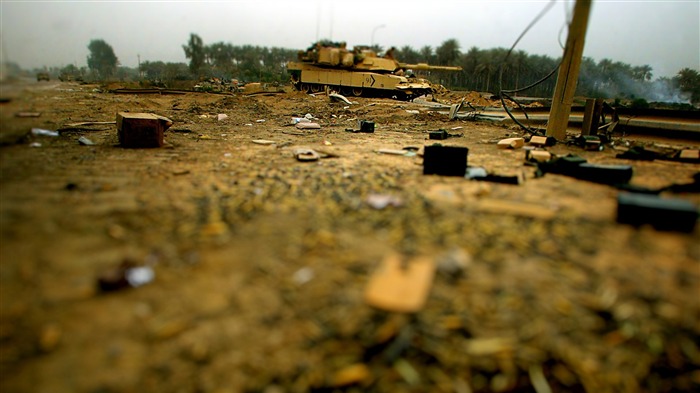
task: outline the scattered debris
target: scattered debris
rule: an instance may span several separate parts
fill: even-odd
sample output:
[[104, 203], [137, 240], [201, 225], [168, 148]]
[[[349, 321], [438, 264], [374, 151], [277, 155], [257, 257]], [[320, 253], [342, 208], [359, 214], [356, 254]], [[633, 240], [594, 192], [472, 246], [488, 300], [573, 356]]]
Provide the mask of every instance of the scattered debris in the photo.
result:
[[471, 180], [484, 181], [496, 183], [518, 185], [524, 182], [524, 177], [522, 173], [515, 175], [507, 176], [503, 175], [489, 174], [484, 168], [478, 167], [468, 167], [465, 177], [466, 178]]
[[430, 258], [420, 257], [409, 259], [393, 252], [385, 258], [375, 272], [371, 276], [364, 293], [365, 302], [371, 306], [388, 311], [409, 313], [419, 311], [424, 305], [427, 299], [435, 271], [435, 264]]
[[429, 134], [429, 139], [438, 140], [442, 140], [446, 139], [450, 137], [461, 137], [464, 135], [462, 134], [451, 134], [446, 131], [447, 130], [441, 129], [440, 130], [434, 131], [430, 131]]
[[131, 148], [151, 148], [163, 146], [163, 132], [174, 123], [168, 118], [150, 113], [140, 113], [118, 112], [116, 120], [119, 140], [122, 147]]
[[700, 163], [700, 149], [681, 149], [678, 153], [674, 158], [675, 158], [679, 161], [683, 162]]
[[450, 121], [451, 120], [454, 120], [456, 117], [464, 102], [465, 98], [461, 98], [463, 99], [459, 102], [461, 103], [451, 105], [448, 117]]
[[693, 232], [698, 216], [698, 207], [688, 201], [675, 198], [664, 198], [654, 195], [624, 192], [620, 192], [618, 196], [617, 222], [638, 226], [645, 224], [650, 224], [655, 228], [659, 230], [689, 232]]
[[139, 266], [129, 259], [123, 261], [120, 265], [104, 273], [98, 277], [98, 285], [99, 289], [105, 292], [138, 287], [150, 283], [155, 278], [155, 273], [151, 267], [147, 266]]
[[93, 141], [86, 137], [82, 136], [78, 139], [79, 144], [88, 146], [92, 146], [96, 145]]
[[295, 125], [295, 127], [298, 129], [320, 129], [321, 127], [318, 123], [312, 122], [300, 122]]
[[546, 162], [552, 159], [552, 155], [550, 152], [543, 150], [528, 150], [525, 157], [526, 161], [538, 163], [536, 162]]
[[550, 146], [554, 146], [556, 143], [556, 139], [552, 137], [538, 136], [532, 136], [529, 141], [529, 144], [533, 146], [541, 147]]
[[357, 125], [358, 123], [358, 129], [347, 129], [345, 130], [349, 132], [360, 133], [374, 133], [375, 127], [375, 123], [371, 121], [362, 120], [358, 120]]
[[382, 194], [370, 194], [366, 197], [365, 201], [368, 205], [375, 209], [380, 210], [385, 208], [389, 206], [398, 207], [402, 206], [403, 202], [401, 198], [392, 195]]
[[116, 89], [110, 90], [111, 93], [116, 94], [149, 94], [172, 95], [183, 95], [188, 93], [185, 91], [181, 91], [169, 89], [155, 88], [142, 88], [138, 89], [134, 88], [135, 89], [127, 88], [120, 88]]
[[116, 124], [116, 121], [91, 121], [87, 122], [70, 123], [63, 126], [57, 130], [62, 133], [69, 131], [78, 130], [82, 130], [99, 131], [109, 129], [108, 126]]
[[410, 152], [406, 150], [400, 149], [402, 150], [394, 149], [383, 148], [377, 150], [377, 153], [384, 154], [405, 156], [409, 154]]
[[349, 101], [346, 97], [340, 94], [333, 92], [331, 93], [329, 93], [328, 96], [331, 100], [332, 101], [341, 102], [345, 103], [349, 105], [352, 105], [353, 103]]
[[217, 121], [222, 121], [228, 119], [228, 115], [226, 114], [218, 114], [217, 117]]
[[515, 138], [509, 138], [500, 140], [497, 144], [497, 147], [501, 149], [518, 149], [523, 147], [524, 145], [524, 139], [522, 138], [517, 137]]
[[633, 173], [633, 168], [628, 165], [616, 165], [590, 164], [582, 157], [569, 154], [569, 155], [561, 157], [557, 157], [545, 162], [538, 163], [538, 176], [547, 173], [559, 174], [597, 183], [612, 185], [628, 183], [632, 177]]
[[588, 135], [582, 135], [575, 139], [575, 143], [579, 146], [589, 151], [602, 151], [604, 147], [601, 140], [600, 136]]
[[312, 149], [306, 148], [298, 148], [294, 150], [294, 155], [298, 161], [307, 162], [315, 161], [319, 160], [320, 156], [317, 152]]
[[31, 134], [35, 136], [46, 136], [57, 137], [61, 134], [57, 131], [55, 131], [37, 128], [32, 128], [31, 130]]
[[38, 112], [17, 112], [15, 115], [15, 117], [24, 118], [31, 118], [40, 117], [42, 113]]
[[253, 143], [261, 145], [272, 145], [278, 143], [276, 142], [271, 140], [259, 139], [255, 139], [257, 140], [252, 140], [252, 144]]
[[293, 117], [291, 120], [290, 124], [293, 125], [295, 125], [299, 123], [309, 123], [312, 121], [304, 117]]
[[466, 173], [468, 148], [464, 147], [450, 146], [443, 146], [439, 144], [434, 144], [429, 146], [425, 146], [424, 152], [423, 175], [433, 174], [445, 176], [455, 176], [464, 177]]

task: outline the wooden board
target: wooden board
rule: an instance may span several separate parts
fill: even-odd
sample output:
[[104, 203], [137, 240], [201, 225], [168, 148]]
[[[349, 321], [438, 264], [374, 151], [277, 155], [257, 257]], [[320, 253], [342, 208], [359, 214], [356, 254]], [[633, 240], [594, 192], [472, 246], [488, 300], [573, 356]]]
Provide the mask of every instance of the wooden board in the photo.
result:
[[401, 255], [395, 253], [389, 255], [384, 259], [379, 267], [370, 278], [364, 294], [365, 302], [371, 306], [388, 311], [397, 312], [415, 312], [420, 310], [426, 302], [433, 279], [435, 270], [435, 263], [429, 257], [422, 257], [404, 260]]

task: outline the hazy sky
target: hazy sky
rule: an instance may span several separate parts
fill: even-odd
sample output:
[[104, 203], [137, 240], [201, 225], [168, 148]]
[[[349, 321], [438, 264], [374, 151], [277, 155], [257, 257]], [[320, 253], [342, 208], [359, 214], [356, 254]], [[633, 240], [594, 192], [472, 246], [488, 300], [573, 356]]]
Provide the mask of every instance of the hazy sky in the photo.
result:
[[[449, 38], [457, 39], [463, 52], [474, 46], [483, 49], [511, 46], [521, 32], [549, 1], [425, 0], [420, 1], [358, 0], [312, 0], [166, 1], [28, 1], [0, 0], [0, 30], [2, 45], [2, 60], [15, 62], [24, 68], [49, 66], [86, 65], [90, 39], [103, 39], [112, 46], [121, 64], [132, 67], [137, 66], [139, 54], [142, 61], [187, 62], [182, 48], [192, 32], [198, 34], [206, 44], [224, 42], [239, 45], [247, 44], [303, 50], [318, 38], [330, 38], [336, 41], [346, 41], [349, 46], [375, 43], [384, 47], [409, 45], [417, 50], [426, 45], [436, 47]], [[684, 67], [700, 69], [700, 0], [622, 1], [594, 0], [583, 55], [595, 59], [609, 58], [635, 65], [651, 65], [654, 76], [671, 76]], [[573, 8], [574, 1], [559, 1], [517, 46], [529, 53], [559, 57], [562, 53], [558, 40], [559, 32]], [[566, 30], [560, 40], [566, 41]]]

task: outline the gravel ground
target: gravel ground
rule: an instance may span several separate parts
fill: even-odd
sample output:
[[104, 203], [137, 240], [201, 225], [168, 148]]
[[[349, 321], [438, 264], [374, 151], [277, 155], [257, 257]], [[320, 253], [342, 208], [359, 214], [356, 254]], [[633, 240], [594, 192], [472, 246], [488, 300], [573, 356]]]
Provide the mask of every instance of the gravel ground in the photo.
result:
[[[447, 115], [420, 103], [355, 97], [351, 106], [295, 92], [253, 96], [208, 94], [158, 95], [112, 94], [95, 85], [32, 82], [3, 85], [3, 94], [13, 99], [0, 105], [0, 390], [4, 392], [449, 392], [688, 392], [700, 390], [700, 235], [616, 223], [618, 189], [554, 174], [534, 179], [535, 168], [524, 165], [525, 151], [497, 149], [497, 140], [522, 135], [516, 128], [464, 120], [448, 121]], [[395, 252], [409, 260], [428, 257], [437, 268], [425, 305], [416, 313], [387, 312], [365, 303], [366, 285], [384, 259]], [[469, 148], [468, 163], [502, 175], [522, 174], [526, 180], [519, 186], [422, 174], [422, 157], [381, 154], [378, 150], [431, 145], [427, 132], [440, 129], [463, 134], [440, 143]], [[118, 111], [151, 112], [174, 120], [161, 149], [123, 149], [112, 124], [63, 131], [59, 137], [27, 135], [31, 127], [54, 130], [79, 121], [113, 121]], [[558, 155], [575, 154], [599, 164], [633, 164], [632, 184], [649, 187], [691, 182], [700, 165], [667, 161], [642, 162], [616, 159], [614, 149], [592, 152], [562, 143], [547, 150]], [[110, 292], [99, 291], [98, 280], [125, 263], [150, 267], [156, 276], [147, 285]], [[311, 163], [296, 161], [293, 150], [305, 146], [330, 156]], [[289, 122], [308, 113], [318, 119], [321, 130], [298, 130]], [[359, 118], [376, 122], [375, 133], [351, 133]], [[697, 147], [699, 142], [674, 140], [654, 147]], [[697, 192], [665, 195], [700, 203]], [[450, 105], [465, 95], [454, 92], [437, 100]], [[636, 144], [635, 136], [625, 136], [616, 146]], [[39, 112], [39, 117], [16, 117], [16, 112]], [[93, 140], [94, 147], [77, 143], [80, 136]], [[374, 205], [384, 196], [392, 203], [387, 207]], [[271, 146], [251, 142], [261, 139], [275, 141]]]

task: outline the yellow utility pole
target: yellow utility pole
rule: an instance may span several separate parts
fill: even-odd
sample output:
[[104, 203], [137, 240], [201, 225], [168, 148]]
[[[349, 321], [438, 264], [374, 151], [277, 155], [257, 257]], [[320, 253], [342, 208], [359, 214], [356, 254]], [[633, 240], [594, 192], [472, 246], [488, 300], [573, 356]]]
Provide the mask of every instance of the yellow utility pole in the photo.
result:
[[562, 62], [559, 69], [558, 77], [550, 112], [546, 134], [559, 140], [565, 139], [570, 114], [577, 83], [584, 45], [588, 21], [592, 0], [577, 0], [574, 9], [573, 18], [570, 25]]

